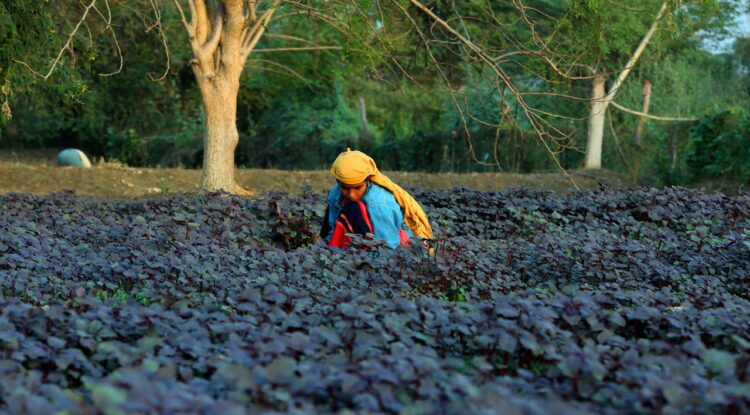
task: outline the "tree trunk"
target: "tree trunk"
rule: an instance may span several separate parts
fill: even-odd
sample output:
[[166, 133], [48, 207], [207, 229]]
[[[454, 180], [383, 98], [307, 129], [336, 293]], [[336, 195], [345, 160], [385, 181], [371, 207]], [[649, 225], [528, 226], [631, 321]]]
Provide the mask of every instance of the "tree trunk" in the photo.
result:
[[[668, 1], [664, 0], [651, 26], [643, 38], [633, 54], [608, 91], [604, 96], [604, 81], [603, 76], [600, 80], [601, 75], [596, 75], [594, 79], [594, 88], [593, 99], [590, 112], [588, 138], [584, 168], [589, 169], [596, 169], [601, 168], [601, 161], [602, 141], [606, 110], [608, 106], [613, 100], [630, 72], [633, 68], [652, 38], [661, 19], [667, 11]], [[601, 88], [601, 92], [598, 92], [598, 88]]]
[[206, 129], [203, 142], [204, 148], [203, 166], [201, 178], [201, 188], [208, 191], [217, 191], [222, 190], [237, 194], [244, 194], [248, 193], [235, 182], [235, 168], [234, 153], [239, 140], [239, 136], [236, 124], [237, 98], [239, 87], [239, 79], [220, 82], [204, 81], [201, 90], [206, 117]]
[[366, 102], [364, 97], [359, 97], [358, 102], [359, 109], [360, 115], [360, 119], [363, 127], [364, 133], [368, 135], [372, 135], [367, 116]]
[[271, 0], [268, 7], [259, 14], [258, 1], [228, 0], [215, 1], [189, 0], [189, 15], [185, 12], [179, 0], [173, 0], [186, 30], [193, 54], [192, 68], [200, 90], [206, 117], [206, 129], [203, 142], [204, 148], [203, 168], [201, 178], [201, 189], [209, 191], [226, 191], [231, 193], [248, 195], [252, 194], [235, 183], [234, 152], [239, 140], [239, 136], [236, 124], [237, 102], [241, 74], [248, 56], [258, 43], [281, 0]]
[[608, 102], [605, 96], [605, 78], [601, 75], [597, 75], [593, 80], [593, 86], [592, 97], [588, 122], [588, 137], [584, 168], [589, 169], [597, 169], [601, 168], [601, 159], [603, 136], [606, 110]]
[[670, 152], [670, 177], [672, 177], [675, 171], [677, 160], [677, 140], [678, 136], [677, 132], [677, 128], [673, 125], [671, 129]]
[[[643, 88], [643, 103], [642, 112], [646, 114], [648, 113], [650, 104], [650, 100], [651, 84], [649, 80], [645, 80]], [[646, 119], [643, 115], [639, 119], [633, 139], [632, 143], [634, 147], [639, 148], [640, 146], [641, 138]]]

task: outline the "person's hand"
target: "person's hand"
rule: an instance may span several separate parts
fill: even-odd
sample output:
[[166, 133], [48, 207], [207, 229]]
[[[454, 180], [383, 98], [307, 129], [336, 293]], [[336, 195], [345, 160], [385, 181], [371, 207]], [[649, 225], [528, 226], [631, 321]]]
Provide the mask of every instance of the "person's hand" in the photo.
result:
[[422, 240], [424, 248], [427, 250], [429, 256], [434, 256], [435, 252], [435, 248], [434, 247], [430, 247], [430, 240], [424, 239], [423, 242]]

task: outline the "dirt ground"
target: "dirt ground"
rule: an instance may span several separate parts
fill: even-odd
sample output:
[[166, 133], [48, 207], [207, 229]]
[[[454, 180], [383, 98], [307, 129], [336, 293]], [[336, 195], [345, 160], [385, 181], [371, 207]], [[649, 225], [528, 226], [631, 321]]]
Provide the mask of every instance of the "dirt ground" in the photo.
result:
[[[58, 151], [53, 149], [30, 151], [6, 150], [0, 149], [0, 193], [19, 192], [43, 195], [70, 188], [80, 195], [111, 198], [134, 198], [160, 196], [167, 194], [197, 192], [201, 171], [196, 169], [126, 167], [122, 164], [92, 160], [93, 168], [55, 167], [55, 157]], [[525, 174], [501, 173], [442, 173], [438, 174], [384, 171], [387, 175], [402, 186], [426, 189], [444, 189], [458, 186], [483, 190], [500, 190], [507, 187], [524, 187], [565, 192], [574, 188], [570, 180], [560, 172]], [[238, 183], [257, 195], [272, 189], [296, 194], [302, 186], [308, 185], [317, 192], [330, 188], [334, 182], [328, 171], [293, 171], [250, 169], [238, 169], [237, 176]], [[596, 189], [603, 183], [611, 187], [625, 187], [633, 185], [609, 171], [569, 171], [580, 189]]]

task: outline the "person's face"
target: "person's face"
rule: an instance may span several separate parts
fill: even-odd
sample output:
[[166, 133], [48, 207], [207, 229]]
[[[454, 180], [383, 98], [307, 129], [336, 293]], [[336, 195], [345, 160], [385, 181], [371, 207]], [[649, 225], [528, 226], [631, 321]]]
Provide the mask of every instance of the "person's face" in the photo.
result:
[[360, 200], [364, 195], [366, 191], [368, 182], [364, 181], [356, 184], [346, 184], [339, 182], [338, 183], [341, 192], [345, 200], [349, 202], [355, 202]]

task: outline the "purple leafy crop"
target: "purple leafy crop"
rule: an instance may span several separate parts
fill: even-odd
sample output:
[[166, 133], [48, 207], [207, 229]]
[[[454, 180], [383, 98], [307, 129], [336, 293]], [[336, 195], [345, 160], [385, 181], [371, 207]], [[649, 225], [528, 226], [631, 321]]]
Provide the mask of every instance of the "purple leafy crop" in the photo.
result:
[[493, 413], [498, 410], [527, 414], [747, 413], [750, 409], [750, 199], [678, 189], [576, 192], [565, 195], [522, 189], [491, 193], [470, 190], [412, 191], [434, 223], [436, 256], [428, 256], [418, 243], [414, 248], [363, 250], [355, 246], [380, 244], [354, 237], [353, 249], [330, 248], [317, 239], [324, 209], [324, 195], [307, 192], [295, 197], [273, 191], [251, 200], [218, 193], [136, 201], [90, 200], [65, 191], [44, 197], [24, 194], [0, 195], [0, 413], [169, 413], [236, 414], [262, 412], [331, 413], [347, 410], [365, 413]]

